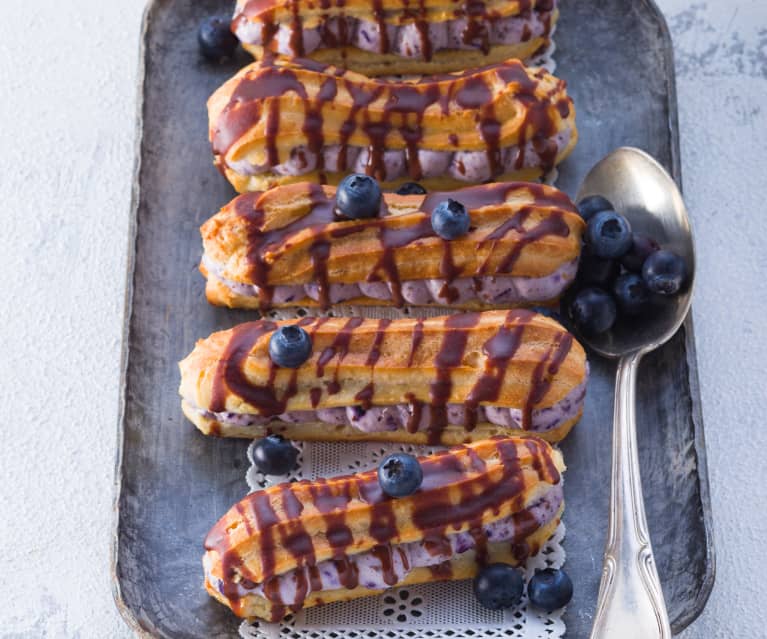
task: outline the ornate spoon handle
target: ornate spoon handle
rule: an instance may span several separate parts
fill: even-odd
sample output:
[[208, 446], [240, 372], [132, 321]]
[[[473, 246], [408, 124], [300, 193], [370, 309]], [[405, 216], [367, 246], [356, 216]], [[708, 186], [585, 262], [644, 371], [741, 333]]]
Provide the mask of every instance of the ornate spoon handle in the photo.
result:
[[603, 570], [594, 624], [590, 635], [591, 639], [670, 639], [671, 631], [662, 591], [654, 560], [645, 513], [637, 451], [636, 430], [636, 377], [639, 363], [643, 354], [639, 352], [622, 357], [618, 363], [615, 395], [609, 523]]

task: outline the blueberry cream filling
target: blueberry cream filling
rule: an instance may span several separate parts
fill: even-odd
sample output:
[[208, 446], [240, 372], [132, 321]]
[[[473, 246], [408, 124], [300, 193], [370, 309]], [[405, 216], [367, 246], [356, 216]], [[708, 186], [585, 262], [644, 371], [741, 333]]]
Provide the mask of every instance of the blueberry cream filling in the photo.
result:
[[539, 2], [539, 8], [513, 16], [497, 17], [489, 13], [478, 19], [461, 14], [460, 8], [452, 19], [435, 22], [411, 19], [398, 24], [384, 20], [369, 20], [347, 15], [325, 17], [315, 26], [304, 25], [300, 20], [286, 24], [274, 24], [263, 14], [253, 21], [247, 17], [247, 8], [234, 18], [234, 32], [243, 43], [266, 47], [279, 54], [290, 56], [309, 55], [322, 48], [354, 47], [373, 53], [388, 53], [409, 58], [430, 59], [434, 53], [447, 49], [470, 50], [480, 49], [486, 52], [492, 46], [517, 44], [543, 37], [548, 38], [552, 30], [556, 2]]
[[[409, 432], [428, 431], [435, 427], [442, 428], [442, 424], [433, 424], [431, 411], [422, 409], [418, 404], [404, 403], [390, 406], [372, 406], [365, 408], [359, 405], [312, 410], [290, 411], [271, 417], [267, 417], [252, 413], [214, 412], [197, 407], [193, 409], [204, 418], [215, 420], [224, 426], [241, 427], [253, 427], [268, 426], [272, 422], [295, 423], [319, 422], [339, 426], [348, 426], [365, 433], [393, 431], [404, 429]], [[576, 418], [581, 411], [585, 397], [588, 375], [588, 366], [583, 382], [572, 390], [562, 399], [551, 406], [531, 410], [529, 428], [524, 428], [524, 412], [522, 408], [479, 405], [469, 416], [464, 404], [446, 404], [447, 424], [465, 427], [469, 424], [488, 423], [505, 428], [524, 430], [537, 433], [547, 433]]]
[[238, 174], [252, 176], [270, 172], [283, 176], [300, 176], [316, 171], [370, 173], [375, 163], [377, 175], [382, 181], [391, 181], [410, 176], [420, 180], [447, 176], [459, 181], [472, 182], [482, 182], [490, 179], [495, 175], [544, 166], [552, 166], [556, 158], [571, 142], [571, 130], [565, 129], [548, 138], [537, 137], [519, 145], [500, 148], [498, 161], [495, 170], [491, 167], [486, 150], [468, 150], [442, 151], [418, 149], [415, 159], [406, 149], [386, 150], [381, 154], [372, 154], [369, 147], [330, 145], [315, 153], [306, 146], [294, 147], [286, 161], [273, 165], [268, 161], [257, 165], [246, 157], [238, 160], [225, 159], [227, 166]]
[[[427, 305], [464, 304], [474, 300], [487, 304], [518, 304], [546, 302], [557, 298], [574, 279], [579, 265], [577, 259], [563, 265], [547, 276], [539, 277], [529, 277], [505, 275], [457, 278], [451, 281], [439, 278], [403, 281], [400, 286], [402, 299], [409, 304], [422, 306]], [[331, 305], [362, 298], [388, 302], [394, 300], [392, 282], [361, 282], [356, 284], [348, 283], [328, 283], [326, 289], [327, 300]], [[317, 282], [300, 285], [275, 285], [270, 292], [272, 305], [293, 304], [307, 297], [319, 303], [322, 297]], [[203, 263], [207, 272], [238, 296], [258, 298], [262, 296], [259, 285], [237, 282], [225, 277], [222, 266], [204, 256]]]
[[[449, 534], [437, 538], [400, 544], [381, 544], [366, 552], [306, 565], [280, 575], [273, 576], [262, 583], [255, 583], [236, 574], [234, 578], [238, 597], [260, 596], [279, 606], [301, 606], [309, 593], [361, 587], [373, 590], [386, 589], [404, 580], [411, 571], [420, 568], [436, 567], [472, 549], [480, 553], [486, 543], [508, 542], [521, 545], [528, 536], [555, 519], [563, 502], [562, 484], [558, 483], [550, 488], [536, 501], [522, 511], [483, 525], [480, 529]], [[221, 594], [227, 596], [227, 588], [224, 580], [212, 575], [210, 556], [206, 555], [203, 562], [206, 578]]]

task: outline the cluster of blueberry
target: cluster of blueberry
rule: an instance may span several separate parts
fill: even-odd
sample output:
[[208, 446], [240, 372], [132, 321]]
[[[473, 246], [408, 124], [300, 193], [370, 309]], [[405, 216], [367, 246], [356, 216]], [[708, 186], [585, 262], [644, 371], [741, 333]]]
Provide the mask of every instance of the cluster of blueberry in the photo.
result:
[[662, 249], [654, 239], [641, 233], [633, 232], [627, 219], [615, 211], [613, 205], [604, 197], [596, 195], [585, 198], [578, 205], [580, 214], [587, 223], [584, 248], [575, 285], [565, 300], [565, 310], [577, 329], [584, 334], [598, 334], [609, 330], [615, 323], [619, 314], [625, 317], [633, 317], [652, 310], [653, 305], [682, 291], [687, 281], [687, 266], [683, 258], [671, 251]]

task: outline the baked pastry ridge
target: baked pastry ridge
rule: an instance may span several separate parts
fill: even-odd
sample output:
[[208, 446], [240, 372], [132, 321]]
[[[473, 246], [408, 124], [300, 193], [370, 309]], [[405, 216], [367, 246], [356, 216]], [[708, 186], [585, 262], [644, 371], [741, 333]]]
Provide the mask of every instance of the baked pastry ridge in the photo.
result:
[[471, 183], [517, 179], [534, 180], [557, 165], [571, 152], [577, 141], [574, 106], [566, 91], [566, 84], [543, 69], [527, 68], [516, 59], [457, 73], [396, 81], [376, 79], [305, 60], [289, 60], [269, 57], [244, 68], [214, 93], [208, 103], [210, 134], [216, 164], [239, 192], [265, 190], [274, 185], [298, 181], [336, 184], [349, 172], [365, 173], [378, 179], [386, 189], [414, 179], [432, 190], [456, 188]]
[[258, 617], [274, 622], [300, 608], [366, 596], [394, 586], [436, 580], [461, 579], [473, 576], [482, 564], [497, 561], [516, 564], [537, 553], [556, 528], [564, 508], [561, 473], [565, 470], [561, 454], [544, 441], [534, 438], [494, 438], [419, 459], [425, 477], [421, 488], [411, 496], [393, 500], [381, 492], [375, 470], [334, 478], [283, 484], [249, 494], [220, 519], [207, 536], [203, 561], [207, 592], [242, 617]]
[[[440, 306], [469, 309], [554, 302], [574, 278], [577, 269], [584, 223], [567, 195], [550, 186], [528, 183], [500, 183], [469, 187], [454, 192], [404, 196], [385, 193], [378, 218], [355, 220], [338, 219], [335, 212], [335, 187], [298, 183], [239, 196], [201, 227], [204, 249], [201, 270], [207, 278], [206, 296], [212, 304], [265, 310], [274, 307], [302, 306], [328, 308], [333, 304]], [[435, 206], [449, 198], [462, 202], [471, 213], [470, 233], [451, 241], [440, 238], [433, 229], [429, 217]]]
[[273, 0], [238, 0], [231, 28], [247, 50], [258, 58], [269, 52], [292, 57], [309, 57], [315, 60], [348, 68], [368, 75], [448, 72], [514, 58], [525, 60], [547, 47], [559, 14], [555, 0], [489, 0], [477, 2], [434, 0], [420, 0], [416, 3], [395, 0], [361, 1], [348, 0], [320, 3], [303, 0], [280, 2]]
[[561, 441], [581, 416], [589, 371], [583, 348], [560, 324], [542, 315], [519, 309], [422, 319], [304, 318], [297, 322], [311, 336], [314, 351], [299, 369], [279, 369], [268, 356], [269, 337], [278, 327], [296, 322], [257, 320], [200, 340], [191, 354], [180, 363], [182, 407], [186, 416], [204, 433], [232, 437], [256, 438], [273, 431], [295, 440], [356, 440], [454, 444], [500, 435], [538, 435], [550, 441]]

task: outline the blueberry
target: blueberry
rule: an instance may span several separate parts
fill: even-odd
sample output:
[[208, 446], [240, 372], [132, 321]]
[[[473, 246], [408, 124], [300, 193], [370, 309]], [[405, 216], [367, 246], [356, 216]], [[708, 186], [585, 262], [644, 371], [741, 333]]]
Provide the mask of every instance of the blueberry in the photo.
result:
[[469, 229], [471, 220], [466, 207], [460, 202], [452, 199], [448, 199], [439, 203], [432, 212], [431, 217], [431, 223], [434, 230], [438, 235], [444, 239], [449, 240], [455, 239], [467, 233]]
[[291, 442], [276, 434], [271, 434], [255, 443], [253, 450], [253, 456], [254, 462], [259, 471], [265, 474], [272, 475], [285, 475], [295, 468], [298, 455], [298, 450], [293, 446]]
[[650, 255], [645, 261], [642, 270], [642, 276], [650, 291], [664, 295], [675, 295], [681, 290], [687, 278], [687, 266], [683, 258], [669, 250], [658, 250]]
[[423, 478], [423, 472], [417, 457], [404, 453], [394, 453], [383, 459], [378, 469], [378, 480], [383, 492], [392, 497], [403, 497], [413, 494], [421, 485]]
[[617, 305], [621, 312], [627, 315], [637, 315], [643, 311], [648, 303], [650, 298], [650, 293], [642, 278], [638, 275], [634, 273], [625, 273], [617, 278], [612, 289]]
[[588, 223], [585, 235], [586, 242], [596, 256], [603, 258], [618, 258], [625, 254], [631, 246], [632, 240], [632, 234], [630, 225], [627, 219], [614, 211], [601, 211], [593, 216]]
[[501, 563], [493, 563], [483, 568], [474, 580], [473, 587], [475, 595], [481, 605], [491, 610], [499, 610], [517, 605], [521, 601], [524, 585], [523, 578], [520, 572], [510, 565]]
[[287, 325], [279, 328], [272, 335], [269, 342], [269, 354], [272, 361], [280, 367], [291, 368], [298, 368], [308, 359], [312, 351], [312, 342], [310, 337], [304, 329], [297, 325]]
[[595, 334], [602, 333], [610, 329], [614, 323], [617, 315], [616, 305], [611, 296], [603, 290], [595, 287], [590, 287], [582, 290], [575, 296], [569, 307], [569, 313], [571, 318], [578, 330], [585, 334]]
[[530, 579], [527, 590], [530, 603], [537, 608], [549, 612], [562, 608], [571, 601], [573, 593], [573, 585], [571, 579], [563, 570], [550, 568], [538, 572]]
[[595, 255], [586, 247], [581, 256], [577, 277], [577, 281], [581, 284], [588, 285], [593, 285], [608, 288], [620, 272], [620, 266], [615, 260], [602, 258]]
[[198, 42], [200, 50], [203, 56], [210, 61], [219, 62], [225, 59], [233, 56], [238, 43], [238, 39], [232, 32], [230, 28], [230, 22], [222, 17], [214, 16], [207, 18], [201, 22], [198, 32]]
[[350, 174], [343, 179], [339, 185], [336, 194], [336, 206], [335, 213], [338, 218], [355, 219], [372, 218], [378, 216], [380, 210], [382, 194], [378, 183], [371, 177], [361, 174]]
[[581, 200], [578, 204], [578, 210], [582, 218], [587, 222], [595, 214], [601, 211], [610, 210], [614, 210], [613, 205], [605, 198], [599, 195], [592, 195]]
[[647, 257], [652, 253], [659, 250], [659, 245], [653, 238], [641, 233], [633, 233], [632, 238], [632, 244], [628, 252], [624, 254], [620, 261], [623, 266], [629, 271], [637, 273], [641, 273], [642, 267]]
[[422, 195], [427, 193], [427, 191], [421, 184], [414, 182], [406, 182], [399, 187], [396, 192], [399, 195]]

